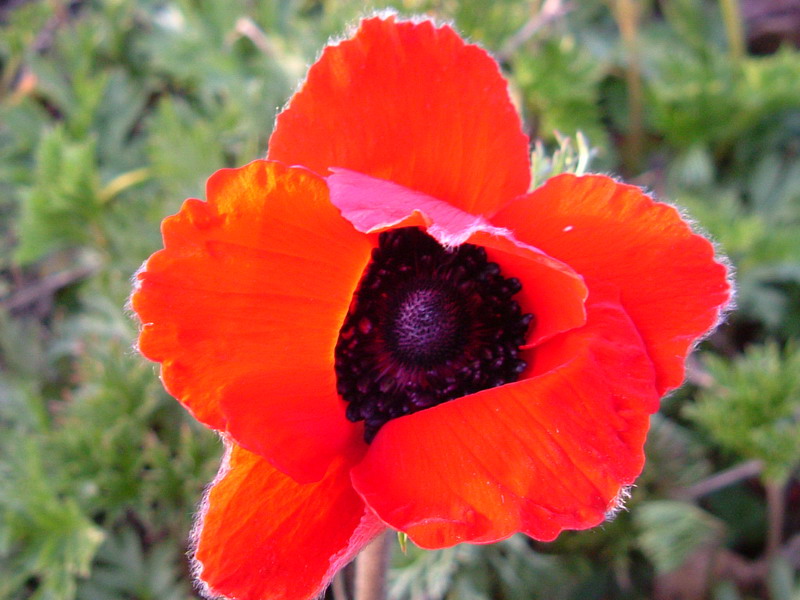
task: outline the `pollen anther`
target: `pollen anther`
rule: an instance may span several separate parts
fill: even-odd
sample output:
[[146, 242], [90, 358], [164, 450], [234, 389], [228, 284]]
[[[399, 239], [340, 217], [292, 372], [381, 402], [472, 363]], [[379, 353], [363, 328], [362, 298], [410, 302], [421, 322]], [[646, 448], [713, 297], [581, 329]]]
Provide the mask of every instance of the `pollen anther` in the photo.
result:
[[489, 261], [483, 248], [468, 243], [448, 250], [418, 228], [402, 228], [383, 233], [360, 282], [354, 303], [341, 330], [335, 353], [335, 366], [338, 392], [347, 403], [346, 416], [350, 421], [365, 421], [365, 439], [369, 443], [387, 421], [469, 394], [517, 380], [528, 364], [519, 356], [534, 316], [524, 313], [512, 297], [522, 289], [519, 280], [502, 276], [499, 265]]

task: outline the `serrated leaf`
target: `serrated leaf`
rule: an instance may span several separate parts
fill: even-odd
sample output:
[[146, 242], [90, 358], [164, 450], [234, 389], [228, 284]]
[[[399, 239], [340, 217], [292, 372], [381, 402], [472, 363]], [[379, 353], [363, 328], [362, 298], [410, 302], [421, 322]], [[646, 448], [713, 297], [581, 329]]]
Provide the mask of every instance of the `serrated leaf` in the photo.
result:
[[699, 425], [724, 449], [745, 458], [762, 460], [765, 466], [765, 478], [783, 482], [800, 462], [800, 350], [791, 345], [782, 352], [775, 343], [762, 346], [752, 346], [741, 356], [732, 362], [710, 355], [704, 358], [714, 383], [698, 395], [697, 403], [684, 407], [684, 414]]
[[17, 437], [3, 449], [11, 460], [0, 473], [0, 509], [3, 513], [5, 548], [0, 575], [13, 579], [18, 573], [25, 573], [25, 579], [17, 579], [21, 585], [27, 578], [36, 582], [34, 597], [70, 600], [74, 599], [76, 579], [88, 575], [95, 553], [103, 539], [103, 532], [83, 513], [75, 500], [61, 496], [56, 486], [47, 476], [36, 437]]
[[24, 264], [37, 260], [53, 249], [82, 244], [99, 244], [102, 238], [97, 223], [100, 217], [101, 207], [98, 199], [99, 181], [95, 160], [95, 145], [93, 140], [87, 139], [80, 142], [71, 141], [66, 134], [64, 128], [59, 126], [44, 134], [37, 150], [33, 185], [23, 196], [19, 226], [19, 243], [15, 255], [16, 260]]
[[546, 39], [539, 44], [535, 52], [519, 53], [514, 62], [515, 75], [522, 91], [525, 105], [540, 124], [538, 136], [553, 140], [558, 132], [571, 136], [582, 130], [593, 145], [606, 146], [606, 134], [600, 123], [599, 98], [600, 94], [599, 85], [604, 73], [603, 67], [573, 36], [561, 36]]
[[126, 529], [109, 538], [98, 551], [96, 562], [90, 578], [78, 586], [78, 597], [82, 600], [117, 600], [121, 598], [137, 598], [143, 600], [184, 600], [188, 595], [188, 586], [186, 581], [182, 580], [180, 550], [177, 545], [169, 543], [160, 543], [145, 549], [137, 534], [131, 529]]
[[655, 414], [651, 419], [651, 426], [646, 445], [647, 460], [644, 471], [636, 486], [651, 488], [663, 496], [678, 488], [686, 487], [710, 475], [711, 467], [707, 457], [707, 451], [691, 431], [663, 415]]
[[640, 548], [660, 573], [668, 573], [681, 566], [692, 553], [704, 545], [720, 538], [724, 528], [721, 522], [695, 505], [685, 502], [669, 500], [647, 501], [636, 507], [633, 517], [638, 530], [637, 538]]

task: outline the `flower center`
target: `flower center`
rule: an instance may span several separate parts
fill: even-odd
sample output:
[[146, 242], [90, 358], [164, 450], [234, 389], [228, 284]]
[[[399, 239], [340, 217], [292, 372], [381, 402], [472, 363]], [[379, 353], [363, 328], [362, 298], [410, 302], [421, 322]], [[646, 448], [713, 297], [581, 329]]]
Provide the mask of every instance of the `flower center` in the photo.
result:
[[462, 396], [517, 380], [528, 364], [519, 358], [520, 346], [524, 344], [533, 315], [521, 313], [520, 305], [511, 298], [522, 289], [518, 279], [503, 277], [497, 264], [488, 261], [484, 248], [470, 244], [447, 250], [418, 228], [401, 228], [381, 234], [339, 335], [335, 351], [335, 366], [338, 392], [348, 404], [346, 414], [349, 421], [365, 421], [365, 439], [369, 443], [385, 423], [392, 419], [419, 411]]
[[397, 359], [405, 364], [423, 367], [441, 363], [450, 358], [463, 348], [468, 327], [461, 303], [451, 290], [444, 287], [437, 288], [435, 281], [423, 281], [409, 286], [410, 289], [400, 294], [397, 303], [390, 307], [388, 313], [386, 336], [388, 347], [392, 348]]

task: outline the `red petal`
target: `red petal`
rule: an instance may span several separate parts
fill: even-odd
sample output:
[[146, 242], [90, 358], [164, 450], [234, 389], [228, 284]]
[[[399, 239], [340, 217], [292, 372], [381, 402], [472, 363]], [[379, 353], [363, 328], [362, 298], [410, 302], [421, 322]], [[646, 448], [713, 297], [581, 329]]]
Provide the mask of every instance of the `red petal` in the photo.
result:
[[541, 540], [553, 540], [562, 529], [582, 529], [599, 524], [616, 504], [621, 490], [638, 476], [644, 461], [642, 449], [648, 425], [648, 414], [658, 409], [653, 370], [637, 331], [612, 294], [595, 285], [588, 301], [588, 324], [560, 336], [530, 352], [535, 366], [527, 379], [465, 397], [387, 423], [377, 435], [363, 461], [352, 470], [354, 486], [373, 510], [390, 526], [406, 532], [421, 547], [441, 548], [465, 541], [489, 543], [521, 531]]
[[536, 325], [529, 339], [529, 345], [535, 345], [557, 334], [581, 325], [585, 322], [584, 302], [587, 292], [583, 280], [570, 268], [536, 249], [515, 240], [507, 230], [493, 226], [481, 217], [467, 213], [434, 198], [390, 182], [342, 169], [335, 169], [328, 181], [332, 202], [359, 232], [373, 233], [399, 227], [414, 226], [421, 227], [444, 246], [455, 246], [466, 243], [484, 246], [489, 258], [500, 266], [505, 276], [519, 278], [524, 289], [515, 297], [525, 312], [532, 312], [536, 317]]
[[195, 534], [197, 573], [206, 586], [209, 597], [222, 596], [239, 600], [305, 600], [319, 595], [336, 572], [353, 558], [364, 545], [386, 527], [366, 507], [351, 487], [347, 470], [340, 461], [335, 462], [323, 479], [316, 483], [300, 485], [274, 468], [262, 458], [231, 443], [219, 476], [207, 496]]
[[162, 374], [166, 387], [202, 421], [218, 429], [226, 428], [241, 445], [270, 459], [298, 479], [311, 480], [323, 476], [332, 457], [361, 446], [359, 428], [345, 419], [343, 403], [336, 392], [332, 358], [338, 334], [372, 247], [366, 236], [355, 231], [330, 203], [324, 182], [309, 172], [259, 160], [240, 169], [218, 171], [208, 182], [208, 203], [189, 199], [178, 214], [165, 220], [163, 227], [165, 249], [153, 255], [138, 276], [139, 283], [131, 302], [143, 323], [139, 348], [149, 358], [163, 363]]
[[730, 296], [726, 268], [714, 259], [714, 248], [706, 239], [694, 233], [673, 207], [652, 200], [635, 187], [619, 184], [607, 177], [598, 175], [581, 177], [563, 175], [551, 179], [542, 187], [505, 208], [492, 220], [495, 224], [512, 228], [518, 238], [565, 262], [586, 278], [612, 283], [620, 289], [622, 303], [640, 332], [656, 368], [658, 389], [662, 393], [681, 384], [684, 374], [684, 360], [693, 343], [715, 325]]
[[278, 118], [269, 145], [269, 158], [307, 167], [323, 175], [336, 166], [383, 178], [420, 191], [474, 214], [491, 214], [510, 199], [526, 191], [530, 181], [527, 137], [522, 133], [520, 120], [509, 98], [506, 84], [494, 60], [480, 47], [465, 44], [449, 26], [436, 27], [430, 22], [397, 22], [391, 17], [365, 19], [352, 39], [327, 47], [318, 61], [310, 69], [306, 82]]

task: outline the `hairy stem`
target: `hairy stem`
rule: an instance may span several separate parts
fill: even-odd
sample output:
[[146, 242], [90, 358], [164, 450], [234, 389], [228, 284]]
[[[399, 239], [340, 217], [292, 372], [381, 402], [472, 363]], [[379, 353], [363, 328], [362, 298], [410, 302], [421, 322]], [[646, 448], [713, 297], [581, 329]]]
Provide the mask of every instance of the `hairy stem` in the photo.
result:
[[392, 533], [387, 530], [374, 539], [360, 554], [356, 560], [355, 585], [355, 600], [386, 600], [387, 594], [386, 582], [391, 548]]
[[345, 574], [344, 570], [340, 570], [334, 578], [331, 587], [334, 600], [349, 600], [346, 587]]
[[783, 483], [774, 481], [765, 481], [768, 516], [768, 526], [766, 546], [766, 556], [769, 558], [776, 556], [780, 548], [782, 537], [785, 515], [785, 486]]

